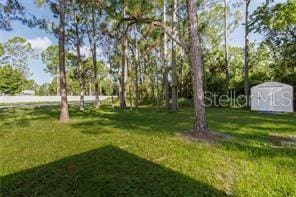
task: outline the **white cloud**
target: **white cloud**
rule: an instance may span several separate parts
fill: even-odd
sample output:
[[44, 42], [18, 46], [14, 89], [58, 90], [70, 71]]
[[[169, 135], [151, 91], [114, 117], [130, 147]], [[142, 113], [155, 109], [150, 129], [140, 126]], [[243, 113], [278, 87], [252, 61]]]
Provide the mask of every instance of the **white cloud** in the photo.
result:
[[28, 41], [31, 45], [33, 49], [38, 50], [44, 50], [49, 47], [52, 43], [52, 41], [47, 37], [37, 37], [33, 39], [29, 39]]

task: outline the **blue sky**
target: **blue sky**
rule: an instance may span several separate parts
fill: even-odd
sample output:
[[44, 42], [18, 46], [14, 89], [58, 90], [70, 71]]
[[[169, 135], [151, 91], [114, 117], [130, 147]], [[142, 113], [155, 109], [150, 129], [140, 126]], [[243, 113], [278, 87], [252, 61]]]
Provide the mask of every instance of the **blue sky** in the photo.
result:
[[[33, 47], [36, 51], [40, 52], [45, 49], [49, 46], [53, 44], [57, 44], [57, 39], [53, 35], [46, 32], [37, 28], [32, 29], [27, 27], [16, 21], [12, 23], [13, 30], [8, 32], [4, 31], [0, 31], [0, 42], [6, 42], [7, 40], [16, 36], [21, 36], [30, 41]], [[32, 74], [30, 78], [35, 80], [39, 85], [45, 82], [49, 82], [52, 80], [52, 76], [44, 71], [45, 66], [40, 59], [33, 59], [29, 61], [29, 69]], [[34, 4], [34, 0], [26, 0], [24, 4], [27, 9], [32, 13], [37, 16], [41, 16], [47, 18], [52, 18], [52, 15], [48, 8], [37, 8]], [[240, 46], [244, 46], [244, 26], [241, 24], [229, 37], [229, 41], [231, 45]], [[264, 2], [266, 0], [253, 0], [250, 6], [251, 11]], [[261, 36], [257, 34], [253, 34], [251, 37], [251, 41], [260, 41]], [[278, 0], [276, 2], [283, 1], [285, 0]]]

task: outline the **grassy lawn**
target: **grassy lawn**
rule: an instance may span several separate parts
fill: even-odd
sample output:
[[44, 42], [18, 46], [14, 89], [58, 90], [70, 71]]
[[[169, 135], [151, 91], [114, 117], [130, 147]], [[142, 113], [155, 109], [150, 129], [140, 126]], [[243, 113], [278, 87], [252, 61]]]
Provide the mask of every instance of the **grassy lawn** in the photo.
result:
[[55, 196], [108, 196], [220, 196], [228, 195], [243, 196], [296, 196], [296, 150], [294, 145], [276, 146], [270, 139], [270, 135], [291, 136], [296, 136], [296, 114], [270, 115], [234, 109], [216, 108], [208, 108], [208, 121], [210, 129], [232, 135], [231, 139], [214, 143], [200, 142], [193, 142], [183, 138], [178, 133], [190, 129], [193, 122], [193, 111], [189, 109], [183, 109], [178, 113], [159, 112], [151, 108], [142, 108], [138, 111], [113, 111], [109, 106], [103, 106], [101, 110], [94, 110], [90, 105], [85, 112], [79, 112], [77, 106], [70, 106], [71, 122], [67, 124], [62, 124], [57, 121], [58, 113], [58, 106], [0, 109], [0, 127], [1, 149], [0, 161], [1, 187], [2, 196], [38, 195]]

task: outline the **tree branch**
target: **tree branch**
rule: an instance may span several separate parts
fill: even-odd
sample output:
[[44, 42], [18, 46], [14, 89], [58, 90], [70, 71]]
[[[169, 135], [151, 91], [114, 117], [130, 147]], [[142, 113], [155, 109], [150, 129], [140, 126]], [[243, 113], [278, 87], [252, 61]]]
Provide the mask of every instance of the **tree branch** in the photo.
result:
[[174, 35], [171, 28], [164, 24], [159, 20], [158, 20], [151, 18], [138, 18], [131, 17], [127, 18], [123, 18], [123, 21], [129, 21], [131, 26], [131, 24], [139, 23], [143, 23], [150, 24], [157, 27], [161, 28], [163, 31], [165, 33], [175, 42], [179, 45], [187, 52], [189, 51], [189, 48], [187, 44], [182, 40], [177, 36], [179, 35]]

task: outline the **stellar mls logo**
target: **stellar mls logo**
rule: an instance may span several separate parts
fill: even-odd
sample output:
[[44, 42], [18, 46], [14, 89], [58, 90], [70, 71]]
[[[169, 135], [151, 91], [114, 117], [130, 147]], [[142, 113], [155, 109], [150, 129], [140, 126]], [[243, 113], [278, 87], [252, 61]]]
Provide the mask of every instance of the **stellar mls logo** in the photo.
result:
[[277, 92], [270, 91], [266, 94], [263, 93], [259, 91], [252, 95], [248, 98], [245, 95], [237, 95], [235, 91], [231, 90], [228, 94], [224, 94], [222, 95], [218, 94], [208, 91], [205, 92], [205, 106], [226, 107], [226, 106], [239, 107], [246, 107], [247, 105], [247, 98], [251, 102], [256, 102], [253, 104], [260, 105], [268, 105], [274, 107], [286, 107], [291, 105], [292, 103], [292, 99], [288, 96], [291, 94], [289, 91], [285, 91]]
[[208, 91], [205, 92], [205, 105], [208, 106], [223, 107], [230, 106], [234, 106], [243, 107], [247, 105], [247, 101], [246, 96], [242, 95], [237, 96], [236, 92], [232, 90], [228, 93], [230, 94], [224, 94], [222, 95], [218, 94]]
[[290, 92], [288, 91], [275, 92], [271, 91], [266, 95], [265, 96], [262, 92], [258, 91], [257, 94], [258, 95], [252, 95], [252, 97], [256, 97], [259, 99], [256, 99], [257, 105], [260, 105], [262, 102], [265, 103], [269, 104], [270, 106], [277, 107], [282, 107], [280, 106], [286, 107], [291, 105], [292, 104], [292, 100], [289, 98]]

